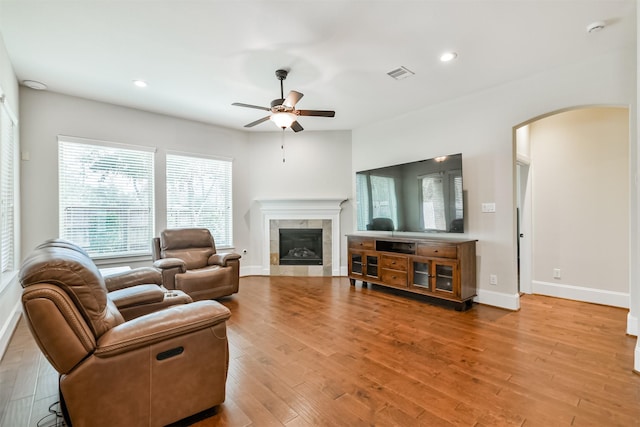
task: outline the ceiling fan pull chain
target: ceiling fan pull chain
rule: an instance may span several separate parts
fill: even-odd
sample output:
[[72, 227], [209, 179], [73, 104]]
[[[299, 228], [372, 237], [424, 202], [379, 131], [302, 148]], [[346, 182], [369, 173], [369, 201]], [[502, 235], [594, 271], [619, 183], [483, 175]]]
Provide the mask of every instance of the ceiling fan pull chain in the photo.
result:
[[282, 162], [285, 163], [285, 149], [284, 145], [285, 135], [285, 128], [282, 128], [281, 148], [282, 152]]

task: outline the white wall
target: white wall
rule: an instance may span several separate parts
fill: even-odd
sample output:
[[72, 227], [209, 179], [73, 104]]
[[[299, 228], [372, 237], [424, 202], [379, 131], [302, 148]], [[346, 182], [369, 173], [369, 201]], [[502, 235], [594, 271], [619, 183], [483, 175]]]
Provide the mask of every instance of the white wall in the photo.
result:
[[[629, 160], [629, 110], [625, 108], [586, 108], [559, 113], [534, 122], [530, 124], [533, 204], [533, 292], [625, 307], [629, 307], [629, 209], [630, 205]], [[560, 269], [560, 278], [554, 277], [553, 269]]]
[[[251, 214], [249, 220], [252, 238], [251, 247], [254, 274], [260, 274], [262, 262], [261, 240], [263, 233], [263, 226], [260, 208], [256, 200], [263, 199], [306, 199], [351, 198], [351, 131], [316, 132], [306, 131], [298, 133], [286, 131], [284, 135], [284, 148], [285, 162], [282, 161], [282, 132], [250, 133], [250, 190]], [[340, 217], [341, 227], [341, 265], [343, 272], [346, 267], [346, 234], [352, 231], [352, 213], [350, 201], [346, 201], [343, 205]]]
[[235, 247], [247, 247], [250, 241], [250, 232], [248, 224], [242, 220], [250, 206], [248, 171], [249, 165], [248, 133], [210, 125], [50, 92], [38, 91], [22, 87], [20, 91], [22, 126], [22, 152], [29, 152], [30, 161], [22, 161], [22, 215], [23, 235], [22, 242], [23, 256], [44, 240], [58, 236], [57, 135], [64, 135], [153, 147], [157, 147], [156, 162], [156, 233], [165, 228], [164, 213], [166, 204], [164, 183], [166, 150], [233, 158], [233, 178], [234, 240]]
[[[576, 106], [601, 104], [629, 106], [635, 119], [636, 97], [635, 48], [629, 48], [571, 66], [551, 70], [520, 80], [391, 119], [353, 130], [353, 171], [362, 169], [459, 152], [463, 153], [463, 177], [466, 194], [466, 214], [465, 237], [478, 240], [477, 249], [478, 301], [514, 309], [519, 307], [516, 271], [515, 174], [515, 154], [513, 148], [513, 128], [533, 118], [551, 112]], [[496, 202], [496, 213], [481, 213], [482, 202]], [[489, 285], [489, 274], [498, 275], [498, 285]], [[631, 124], [632, 132], [636, 130], [635, 121]]]
[[[286, 162], [282, 163], [281, 132], [248, 133], [65, 95], [21, 88], [21, 105], [23, 120], [22, 150], [30, 152], [30, 160], [22, 162], [23, 223], [24, 229], [22, 242], [24, 255], [46, 238], [58, 237], [57, 134], [156, 147], [156, 226], [157, 232], [166, 226], [163, 222], [165, 201], [164, 194], [165, 152], [169, 150], [229, 157], [234, 158], [233, 173], [234, 245], [237, 252], [247, 251], [241, 263], [242, 275], [255, 273], [262, 263], [260, 245], [262, 226], [259, 209], [255, 209], [254, 200], [276, 198], [321, 198], [350, 197], [351, 131], [285, 133]], [[346, 202], [343, 213], [346, 223], [342, 236], [350, 230], [351, 212]], [[131, 266], [149, 264], [148, 260], [142, 263], [126, 262]]]
[[[14, 328], [17, 323], [21, 309], [20, 302], [21, 289], [16, 279], [16, 275], [14, 273], [9, 277], [3, 277], [0, 281], [0, 360], [5, 351]], [[11, 111], [20, 121], [19, 111], [18, 82], [15, 74], [13, 70], [1, 34], [0, 37], [0, 92], [6, 97], [7, 103]]]

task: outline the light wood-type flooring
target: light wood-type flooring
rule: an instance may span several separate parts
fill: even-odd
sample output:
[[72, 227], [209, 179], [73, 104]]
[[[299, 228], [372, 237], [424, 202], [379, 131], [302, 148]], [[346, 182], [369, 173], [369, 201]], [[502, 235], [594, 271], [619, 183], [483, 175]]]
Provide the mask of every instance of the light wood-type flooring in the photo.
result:
[[[632, 372], [635, 338], [625, 335], [627, 310], [533, 295], [521, 297], [521, 311], [514, 312], [477, 304], [464, 313], [389, 293], [378, 287], [350, 286], [347, 278], [242, 277], [238, 294], [220, 301], [233, 312], [228, 325], [230, 360], [226, 400], [215, 415], [196, 421], [195, 426], [473, 426], [640, 426], [640, 376]], [[57, 376], [37, 348], [22, 320], [0, 365], [0, 425], [9, 427], [32, 426], [48, 414], [48, 407], [57, 400]], [[42, 425], [55, 425], [50, 417]]]

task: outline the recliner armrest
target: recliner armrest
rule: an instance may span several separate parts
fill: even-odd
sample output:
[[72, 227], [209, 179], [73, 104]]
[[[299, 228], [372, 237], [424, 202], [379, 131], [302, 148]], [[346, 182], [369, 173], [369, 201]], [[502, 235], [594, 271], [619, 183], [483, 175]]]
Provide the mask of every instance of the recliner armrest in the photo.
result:
[[157, 268], [149, 267], [140, 267], [105, 277], [104, 279], [107, 290], [110, 292], [135, 286], [145, 284], [149, 284], [162, 285], [162, 277], [161, 273]]
[[215, 301], [206, 300], [187, 304], [174, 306], [127, 321], [105, 332], [97, 341], [97, 348], [94, 354], [98, 357], [105, 358], [111, 357], [167, 340], [189, 334], [189, 333], [214, 326], [227, 320], [230, 316], [230, 311], [223, 305]]
[[182, 259], [176, 258], [162, 258], [154, 261], [153, 266], [160, 269], [164, 270], [165, 269], [169, 269], [178, 267], [181, 273], [186, 272], [186, 263]]
[[161, 270], [162, 274], [162, 282], [165, 288], [172, 290], [176, 288], [175, 280], [176, 275], [186, 272], [186, 262], [179, 258], [173, 258], [162, 258], [154, 261], [153, 266]]
[[208, 260], [208, 265], [215, 265], [226, 266], [228, 261], [235, 260], [239, 260], [241, 257], [241, 255], [236, 253], [217, 253], [210, 256]]
[[163, 301], [165, 296], [165, 290], [159, 286], [151, 284], [145, 284], [117, 290], [110, 292], [108, 296], [120, 310], [124, 308], [145, 304], [157, 303]]

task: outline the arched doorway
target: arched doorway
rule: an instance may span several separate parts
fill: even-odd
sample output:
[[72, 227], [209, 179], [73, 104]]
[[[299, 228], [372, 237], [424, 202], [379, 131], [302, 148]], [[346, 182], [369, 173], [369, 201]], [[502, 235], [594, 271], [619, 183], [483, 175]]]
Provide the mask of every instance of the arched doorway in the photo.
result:
[[583, 107], [559, 111], [533, 119], [516, 127], [514, 131], [514, 149], [516, 153], [516, 205], [518, 252], [519, 292], [534, 293], [615, 306], [629, 307], [630, 180], [629, 175], [629, 109], [625, 107]]

